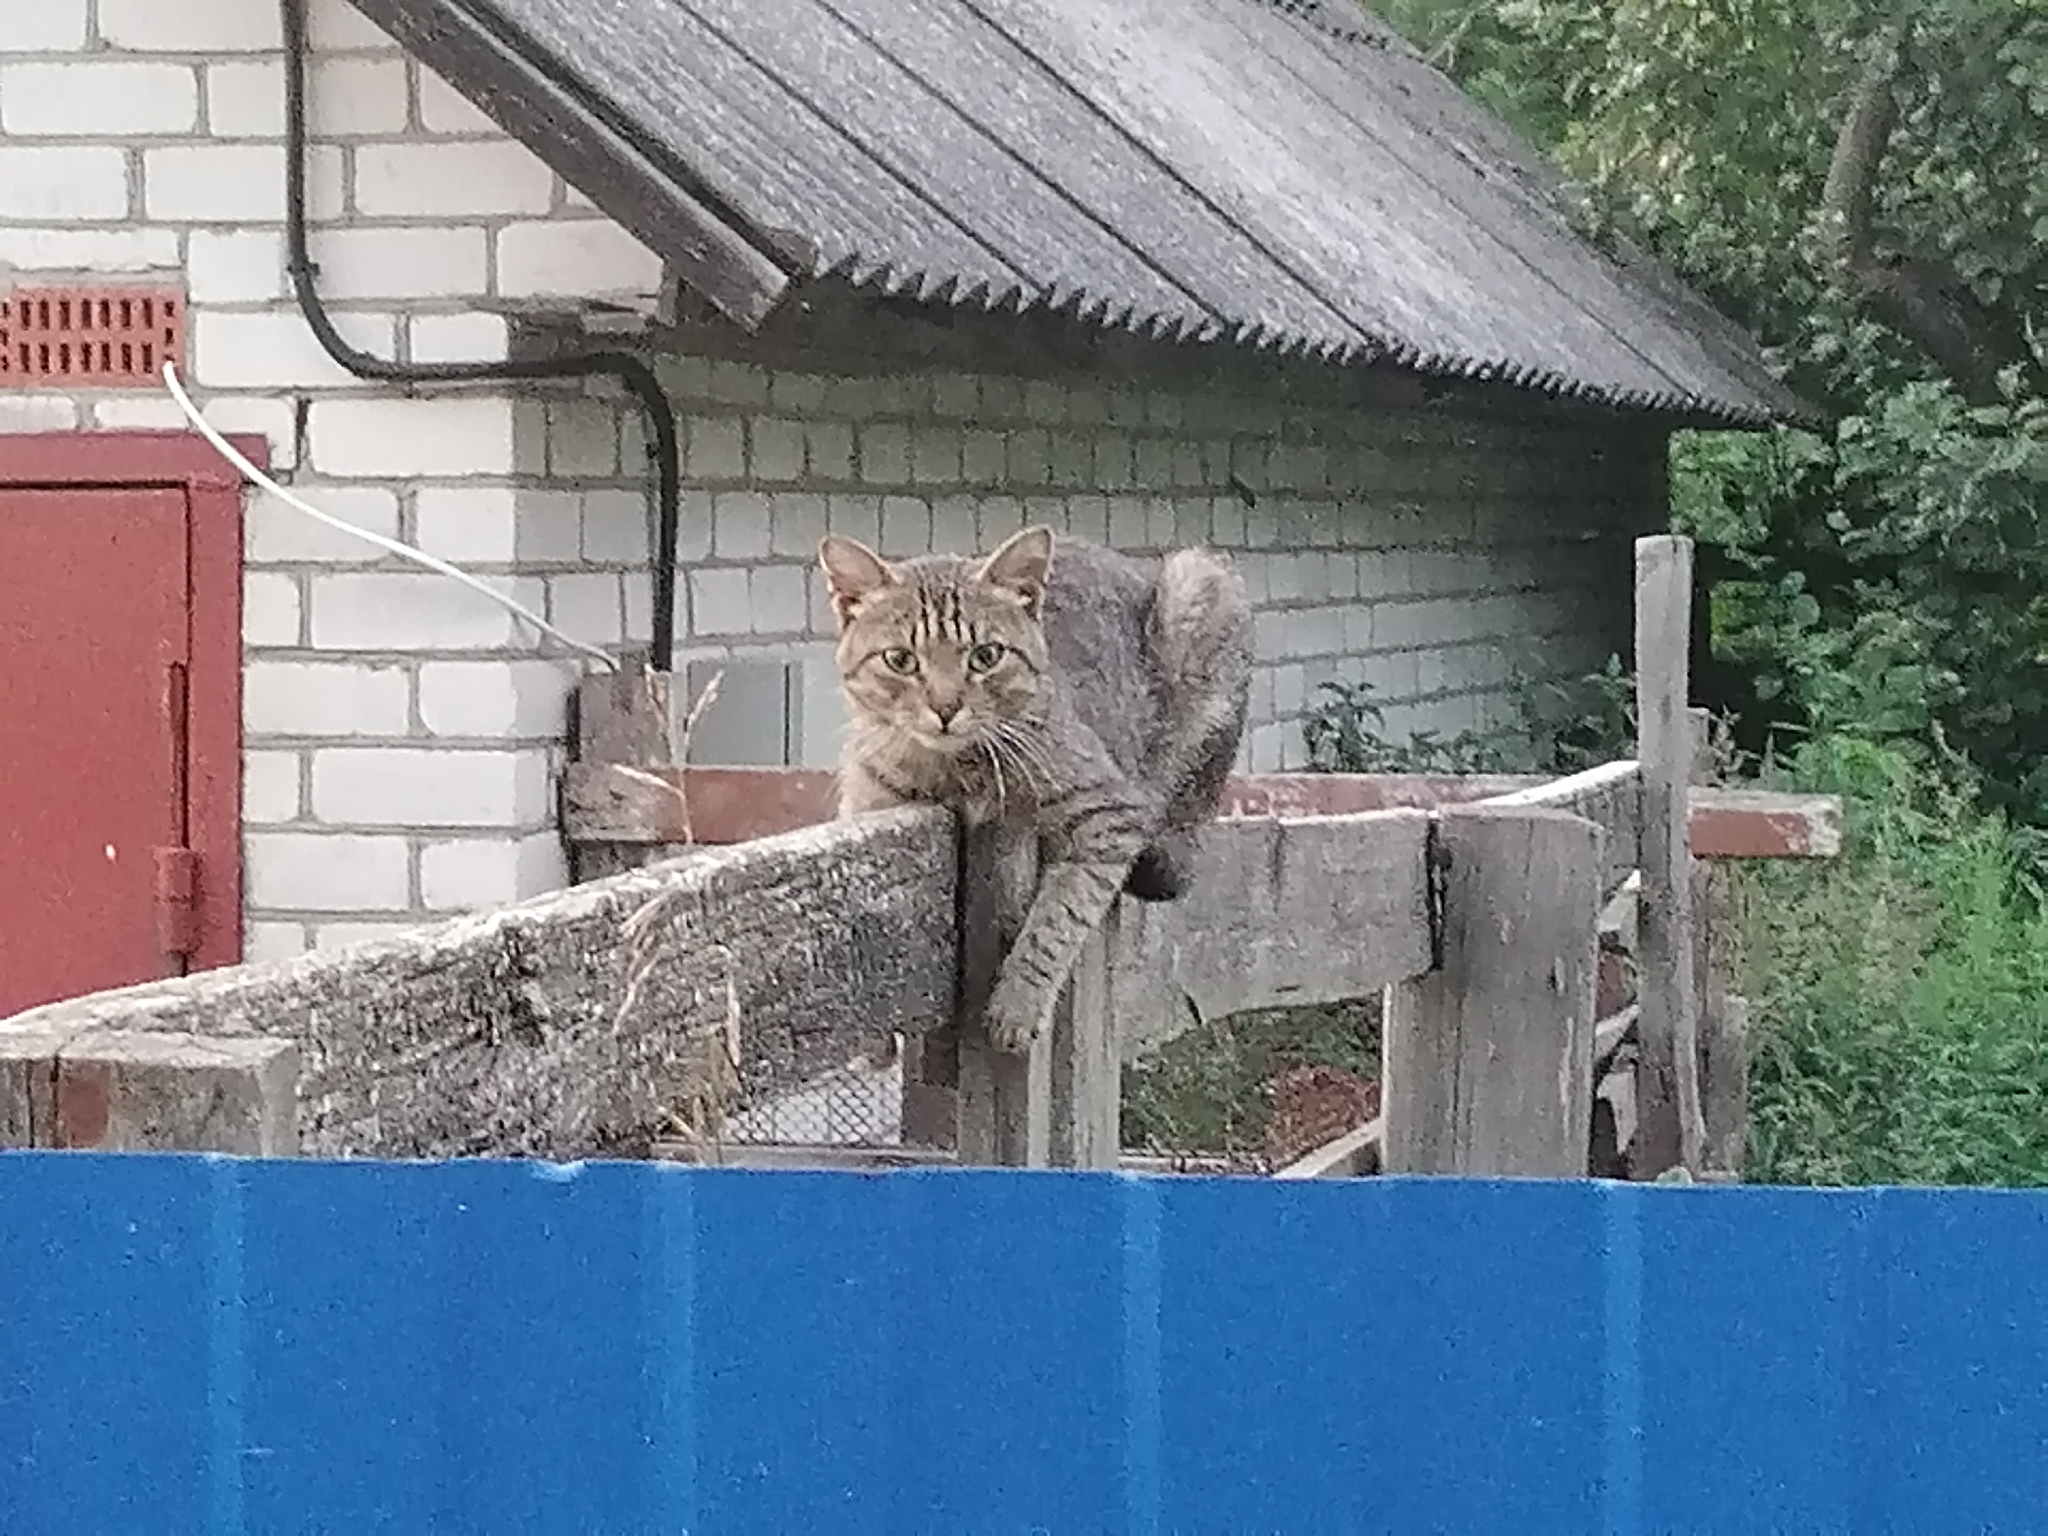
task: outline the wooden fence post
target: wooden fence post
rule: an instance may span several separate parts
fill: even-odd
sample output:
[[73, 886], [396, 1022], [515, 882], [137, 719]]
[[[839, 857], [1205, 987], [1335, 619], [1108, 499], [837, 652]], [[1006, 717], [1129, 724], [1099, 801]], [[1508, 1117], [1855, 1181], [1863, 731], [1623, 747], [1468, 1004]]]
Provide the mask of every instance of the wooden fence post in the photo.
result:
[[1383, 1166], [1385, 1173], [1583, 1177], [1587, 1167], [1603, 831], [1591, 821], [1558, 810], [1471, 806], [1446, 808], [1437, 819], [1435, 855], [1442, 877], [1441, 966], [1418, 980], [1390, 987], [1383, 1031], [1385, 1136]]
[[[1119, 997], [1117, 986], [1123, 900], [1120, 896], [1084, 951], [1061, 1002], [1051, 1044], [1050, 1162], [1056, 1167], [1113, 1170], [1120, 1157], [1121, 1050], [1117, 1029]], [[1162, 975], [1154, 981], [1162, 990], [1168, 983]], [[1127, 986], [1134, 980], [1127, 971], [1122, 978]]]
[[[1729, 868], [1710, 859], [1691, 859], [1694, 974], [1699, 1050], [1703, 1173], [1739, 1179], [1745, 1154], [1748, 1075], [1747, 1004], [1727, 991], [1730, 924], [1733, 918]], [[1706, 709], [1689, 710], [1693, 749], [1692, 782], [1710, 788], [1716, 781], [1711, 720]]]
[[[584, 676], [574, 696], [576, 758], [582, 762], [623, 764], [636, 767], [660, 767], [672, 763], [670, 719], [672, 675], [652, 672], [629, 656], [616, 672]], [[638, 868], [666, 856], [669, 848], [659, 843], [570, 843], [571, 879], [580, 883]]]
[[1051, 1036], [1025, 1061], [988, 1051], [980, 1033], [979, 1013], [1036, 889], [1036, 846], [991, 829], [971, 829], [962, 833], [960, 986], [954, 1025], [907, 1043], [904, 1060], [903, 1119], [905, 1142], [957, 1151], [961, 1163], [1106, 1169], [1119, 1165], [1121, 1056], [1117, 1024], [1116, 961], [1122, 947], [1120, 901], [1088, 944], [1058, 1007]]
[[903, 1051], [902, 1134], [905, 1144], [954, 1152], [958, 1145], [960, 1023], [957, 1016], [948, 1027], [905, 1040]]
[[1051, 1041], [1042, 1038], [1026, 1058], [989, 1050], [981, 1026], [981, 1014], [1003, 959], [1022, 922], [1036, 886], [1038, 852], [1035, 834], [998, 826], [968, 828], [962, 833], [960, 963], [958, 1006], [957, 1151], [962, 1165], [1047, 1167], [1050, 1147]]
[[1676, 1164], [1697, 1175], [1701, 1168], [1704, 1134], [1701, 1108], [1692, 922], [1688, 787], [1694, 761], [1688, 711], [1692, 542], [1681, 536], [1659, 534], [1636, 542], [1635, 614], [1638, 753], [1642, 779], [1640, 848], [1638, 1126], [1632, 1165], [1637, 1177], [1655, 1177]]

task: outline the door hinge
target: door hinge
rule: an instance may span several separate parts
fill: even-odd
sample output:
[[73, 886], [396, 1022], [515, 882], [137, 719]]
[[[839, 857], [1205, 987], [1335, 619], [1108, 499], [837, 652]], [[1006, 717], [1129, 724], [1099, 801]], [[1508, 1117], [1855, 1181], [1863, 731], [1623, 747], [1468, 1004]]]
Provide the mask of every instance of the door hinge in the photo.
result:
[[199, 948], [200, 918], [198, 899], [198, 856], [192, 849], [180, 847], [161, 847], [154, 850], [155, 870], [155, 900], [160, 947], [165, 956], [190, 958]]

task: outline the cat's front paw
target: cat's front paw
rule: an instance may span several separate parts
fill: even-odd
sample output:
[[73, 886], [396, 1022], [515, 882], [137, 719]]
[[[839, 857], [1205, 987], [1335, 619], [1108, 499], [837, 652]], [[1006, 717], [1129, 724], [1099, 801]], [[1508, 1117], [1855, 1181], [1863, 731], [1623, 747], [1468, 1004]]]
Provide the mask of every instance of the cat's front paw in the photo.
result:
[[984, 1028], [990, 1047], [1000, 1053], [1026, 1055], [1038, 1039], [1049, 1031], [1057, 998], [1047, 998], [1034, 990], [1007, 988], [999, 982], [984, 1012]]

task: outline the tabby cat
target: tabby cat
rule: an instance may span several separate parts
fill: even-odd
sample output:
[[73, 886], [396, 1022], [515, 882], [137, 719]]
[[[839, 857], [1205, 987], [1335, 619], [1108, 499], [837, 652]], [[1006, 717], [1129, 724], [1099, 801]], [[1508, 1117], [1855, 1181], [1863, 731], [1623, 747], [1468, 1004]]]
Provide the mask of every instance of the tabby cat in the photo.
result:
[[917, 803], [948, 804], [970, 823], [1011, 822], [1037, 831], [1042, 859], [1038, 890], [995, 983], [983, 1021], [993, 1047], [1023, 1053], [1044, 1031], [1081, 950], [1122, 889], [1144, 900], [1174, 900], [1188, 881], [1198, 828], [1215, 814], [1245, 727], [1250, 666], [1250, 609], [1242, 581], [1225, 557], [1191, 548], [1148, 562], [1035, 526], [1016, 534], [985, 558], [927, 556], [891, 563], [843, 535], [824, 538], [819, 555], [840, 629], [837, 658], [850, 719], [840, 773], [841, 815]]

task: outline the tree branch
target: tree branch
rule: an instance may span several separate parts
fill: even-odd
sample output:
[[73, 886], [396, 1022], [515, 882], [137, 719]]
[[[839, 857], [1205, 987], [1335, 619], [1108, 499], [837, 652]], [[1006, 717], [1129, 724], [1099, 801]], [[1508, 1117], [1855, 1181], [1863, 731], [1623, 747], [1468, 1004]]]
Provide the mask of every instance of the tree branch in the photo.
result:
[[1894, 87], [1902, 68], [1906, 25], [1895, 20], [1873, 36], [1837, 135], [1819, 209], [1818, 252], [1824, 278], [1832, 277], [1863, 298], [1877, 318], [1925, 351], [1966, 396], [1979, 403], [1997, 398], [1997, 374], [2004, 364], [2026, 356], [2017, 339], [1948, 263], [1937, 259], [1896, 255], [1878, 250], [1872, 219], [1875, 183], [1898, 118]]

